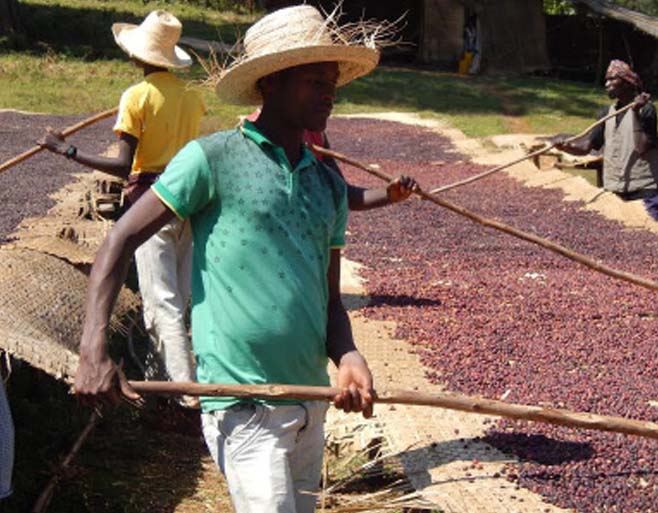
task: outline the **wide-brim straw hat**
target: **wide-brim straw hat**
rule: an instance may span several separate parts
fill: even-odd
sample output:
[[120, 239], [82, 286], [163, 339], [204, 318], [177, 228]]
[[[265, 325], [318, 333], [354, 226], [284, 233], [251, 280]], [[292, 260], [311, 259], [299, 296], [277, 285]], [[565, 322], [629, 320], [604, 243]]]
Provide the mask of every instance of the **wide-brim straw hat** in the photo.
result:
[[380, 54], [373, 42], [362, 41], [352, 42], [340, 37], [339, 29], [330, 18], [326, 19], [316, 8], [306, 5], [301, 5], [281, 9], [266, 16], [247, 30], [243, 44], [245, 53], [223, 72], [216, 86], [216, 92], [219, 98], [228, 103], [254, 105], [262, 102], [262, 97], [257, 85], [259, 79], [287, 68], [308, 64], [323, 62], [337, 62], [339, 67], [338, 88], [372, 71], [378, 65]]
[[180, 40], [182, 29], [182, 24], [174, 15], [162, 10], [151, 11], [140, 25], [124, 23], [116, 23], [112, 25], [112, 30], [116, 43], [130, 56], [150, 65], [168, 68], [184, 68], [190, 66], [193, 62], [189, 54], [175, 44]]

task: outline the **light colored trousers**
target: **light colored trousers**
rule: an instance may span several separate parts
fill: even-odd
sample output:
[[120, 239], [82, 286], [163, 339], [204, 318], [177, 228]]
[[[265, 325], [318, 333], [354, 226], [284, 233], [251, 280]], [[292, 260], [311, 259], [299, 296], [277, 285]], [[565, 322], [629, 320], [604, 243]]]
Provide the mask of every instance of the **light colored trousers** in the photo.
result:
[[294, 405], [268, 405], [256, 403], [241, 403], [230, 408], [202, 414], [203, 433], [211, 455], [225, 476], [236, 513], [313, 513], [316, 505], [316, 494], [320, 483], [324, 444], [324, 422], [328, 404], [320, 401], [308, 401]]
[[190, 223], [176, 218], [167, 224], [138, 248], [135, 254], [139, 285], [143, 306], [144, 325], [149, 335], [153, 353], [147, 356], [146, 379], [163, 379], [175, 381], [195, 381], [195, 372], [191, 346], [185, 322], [186, 311], [191, 291], [191, 273], [192, 241]]
[[0, 499], [5, 498], [11, 494], [12, 490], [12, 474], [14, 458], [14, 429], [11, 414], [6, 396], [1, 374], [0, 372]]

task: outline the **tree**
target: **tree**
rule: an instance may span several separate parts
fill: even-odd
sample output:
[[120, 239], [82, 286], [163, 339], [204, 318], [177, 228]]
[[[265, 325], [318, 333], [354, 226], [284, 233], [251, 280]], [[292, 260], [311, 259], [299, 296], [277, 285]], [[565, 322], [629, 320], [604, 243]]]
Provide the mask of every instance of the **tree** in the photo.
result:
[[0, 0], [0, 37], [11, 35], [18, 33], [21, 29], [19, 15], [18, 0]]

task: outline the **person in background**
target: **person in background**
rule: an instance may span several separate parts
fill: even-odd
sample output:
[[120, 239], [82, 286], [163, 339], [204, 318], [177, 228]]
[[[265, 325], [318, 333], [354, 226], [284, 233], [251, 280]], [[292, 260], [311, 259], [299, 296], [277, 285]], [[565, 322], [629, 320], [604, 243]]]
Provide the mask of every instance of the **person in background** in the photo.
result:
[[[84, 165], [129, 180], [123, 196], [129, 207], [157, 180], [173, 156], [189, 141], [198, 137], [200, 121], [205, 111], [200, 94], [169, 70], [186, 68], [192, 64], [190, 56], [176, 45], [182, 32], [182, 25], [176, 17], [166, 11], [158, 10], [150, 13], [140, 25], [116, 23], [111, 28], [116, 42], [127, 54], [135, 65], [143, 70], [143, 81], [127, 89], [121, 96], [118, 115], [114, 130], [119, 138], [118, 157], [103, 157], [87, 153], [66, 142], [60, 134], [48, 132], [41, 142], [44, 148]], [[147, 330], [156, 362], [147, 362], [146, 377], [194, 382], [195, 370], [185, 319], [190, 293], [192, 241], [189, 223], [174, 217], [134, 252], [143, 309], [144, 324]], [[197, 398], [181, 398], [181, 405], [198, 407]]]
[[607, 69], [605, 85], [608, 95], [615, 103], [599, 112], [599, 119], [635, 101], [637, 103], [633, 108], [606, 121], [604, 125], [596, 128], [587, 137], [568, 144], [562, 142], [557, 145], [557, 149], [575, 155], [586, 155], [591, 151], [603, 148], [603, 188], [615, 194], [624, 201], [642, 200], [647, 211], [654, 219], [658, 220], [658, 138], [655, 106], [649, 101], [649, 95], [642, 92], [642, 83], [640, 77], [623, 61], [613, 60]]

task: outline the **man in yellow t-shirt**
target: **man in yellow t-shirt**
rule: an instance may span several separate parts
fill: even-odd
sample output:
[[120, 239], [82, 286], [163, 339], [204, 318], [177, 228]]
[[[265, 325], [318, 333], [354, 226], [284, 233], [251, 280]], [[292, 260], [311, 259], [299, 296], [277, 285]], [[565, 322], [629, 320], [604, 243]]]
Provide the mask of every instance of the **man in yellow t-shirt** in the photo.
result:
[[[119, 137], [118, 157], [103, 157], [83, 152], [73, 145], [67, 144], [61, 134], [48, 132], [40, 142], [44, 148], [92, 168], [101, 170], [128, 180], [128, 185], [124, 190], [124, 197], [129, 207], [154, 183], [172, 158], [187, 142], [198, 137], [199, 123], [205, 109], [199, 93], [187, 87], [186, 83], [174, 75], [168, 70], [187, 67], [193, 62], [188, 54], [176, 45], [183, 29], [179, 20], [166, 11], [152, 11], [140, 25], [115, 23], [112, 29], [116, 42], [144, 72], [144, 80], [126, 90], [121, 97], [119, 111], [114, 130]], [[175, 381], [195, 381], [195, 374], [190, 343], [184, 319], [190, 291], [191, 247], [190, 224], [174, 218], [137, 249], [135, 255], [145, 323], [153, 347], [152, 356], [154, 361], [147, 361], [146, 377], [168, 378]], [[81, 358], [85, 358], [85, 348], [81, 348]]]

